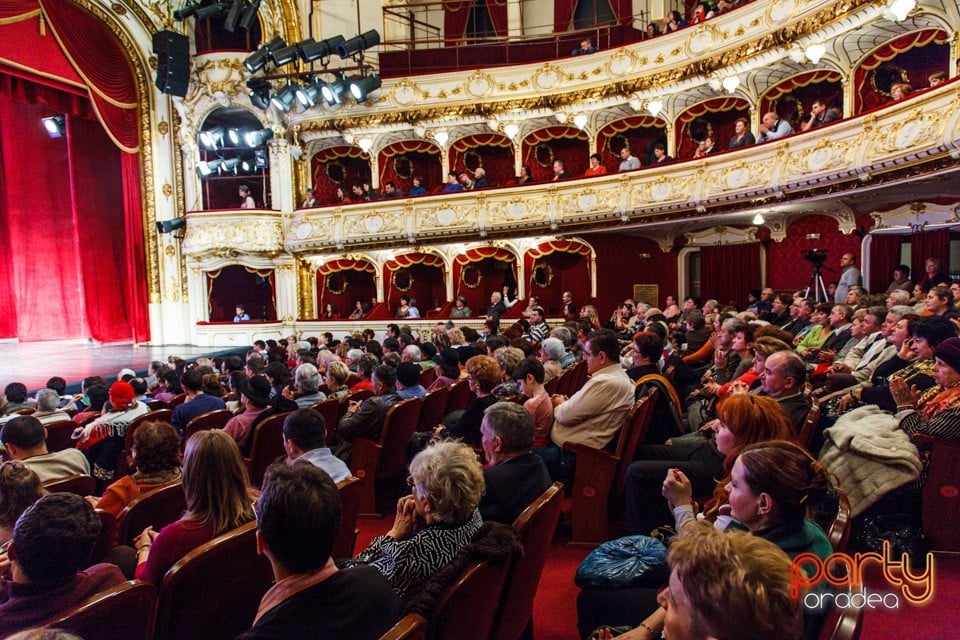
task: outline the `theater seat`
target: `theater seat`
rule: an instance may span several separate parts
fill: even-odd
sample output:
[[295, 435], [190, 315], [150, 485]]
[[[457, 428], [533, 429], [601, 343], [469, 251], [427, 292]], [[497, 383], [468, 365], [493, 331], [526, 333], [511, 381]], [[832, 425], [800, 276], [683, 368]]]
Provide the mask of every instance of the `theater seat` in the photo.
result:
[[445, 414], [449, 392], [448, 387], [439, 387], [423, 395], [422, 400], [422, 405], [421, 414], [419, 422], [418, 431], [430, 431], [436, 426], [441, 423]]
[[56, 452], [75, 447], [77, 442], [72, 437], [72, 433], [79, 426], [71, 420], [63, 420], [44, 425], [47, 432], [46, 441], [47, 450], [51, 453]]
[[283, 424], [290, 412], [272, 415], [256, 426], [255, 432], [251, 435], [252, 441], [249, 458], [244, 458], [252, 487], [261, 487], [264, 473], [269, 465], [273, 463], [277, 458], [285, 455], [283, 435]]
[[488, 640], [492, 631], [499, 602], [510, 563], [509, 557], [493, 562], [484, 560], [472, 563], [457, 580], [452, 583], [439, 598], [434, 617], [428, 629], [428, 637], [434, 640], [453, 638], [460, 640]]
[[355, 542], [359, 531], [356, 527], [356, 523], [359, 511], [363, 485], [359, 478], [353, 477], [341, 481], [337, 485], [341, 500], [341, 527], [330, 556], [335, 559], [346, 558], [353, 558]]
[[189, 421], [185, 427], [182, 442], [183, 447], [191, 436], [198, 431], [214, 429], [222, 429], [233, 416], [232, 412], [226, 409], [222, 409], [205, 413], [195, 417]]
[[579, 443], [566, 443], [564, 448], [577, 454], [573, 484], [571, 492], [573, 528], [571, 546], [596, 546], [609, 539], [609, 507], [611, 500], [623, 492], [627, 467], [633, 460], [636, 449], [645, 439], [657, 400], [658, 389], [652, 386], [647, 394], [639, 399], [630, 410], [618, 434], [615, 454]]
[[40, 626], [44, 628], [59, 629], [72, 633], [86, 640], [152, 640], [154, 628], [157, 599], [157, 590], [152, 584], [136, 581], [122, 583], [108, 590], [95, 595], [83, 603], [50, 619]]
[[72, 475], [60, 479], [52, 480], [43, 483], [43, 488], [49, 492], [66, 492], [73, 493], [82, 497], [85, 497], [94, 493], [96, 482], [92, 476], [86, 475]]
[[159, 532], [161, 528], [180, 519], [186, 509], [186, 499], [181, 481], [176, 481], [143, 494], [129, 503], [122, 511], [117, 519], [117, 540], [120, 545], [132, 545], [135, 537], [140, 534], [147, 525]]
[[256, 522], [250, 522], [191, 551], [173, 566], [164, 577], [159, 594], [155, 640], [183, 639], [188, 640], [231, 640], [251, 627], [261, 599], [274, 580], [269, 561], [256, 553]]
[[381, 636], [380, 640], [424, 640], [426, 637], [426, 621], [420, 614], [409, 614], [400, 619], [391, 629]]

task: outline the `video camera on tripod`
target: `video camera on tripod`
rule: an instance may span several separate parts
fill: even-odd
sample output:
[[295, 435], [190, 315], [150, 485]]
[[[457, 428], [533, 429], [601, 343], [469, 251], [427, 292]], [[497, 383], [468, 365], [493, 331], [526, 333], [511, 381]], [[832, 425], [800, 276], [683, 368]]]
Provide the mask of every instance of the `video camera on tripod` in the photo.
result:
[[813, 270], [805, 293], [805, 297], [812, 297], [815, 302], [829, 302], [829, 297], [822, 276], [822, 268], [828, 257], [828, 250], [822, 250], [815, 248], [800, 251], [804, 260], [813, 264]]

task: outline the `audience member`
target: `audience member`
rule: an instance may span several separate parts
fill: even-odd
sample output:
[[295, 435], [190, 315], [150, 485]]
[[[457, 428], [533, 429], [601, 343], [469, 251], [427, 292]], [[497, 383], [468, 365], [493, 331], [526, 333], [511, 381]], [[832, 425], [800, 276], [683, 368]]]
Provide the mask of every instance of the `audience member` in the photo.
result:
[[360, 566], [347, 570], [339, 570], [330, 555], [341, 526], [341, 503], [337, 488], [328, 475], [311, 465], [277, 462], [266, 470], [262, 492], [257, 501], [257, 532], [258, 552], [267, 557], [273, 569], [275, 583], [263, 597], [251, 629], [240, 636], [240, 640], [279, 638], [303, 640], [325, 637], [380, 638], [402, 614], [402, 603], [381, 574], [371, 567]]
[[653, 148], [654, 158], [653, 164], [657, 164], [669, 162], [673, 160], [673, 158], [667, 154], [667, 148], [665, 144], [661, 143], [656, 143]]
[[245, 209], [256, 209], [256, 203], [253, 197], [252, 198], [250, 187], [242, 183], [238, 188], [238, 194], [241, 199], [241, 202], [238, 208]]
[[714, 151], [715, 143], [712, 135], [708, 134], [704, 139], [698, 142], [698, 146], [694, 153], [693, 158], [697, 159], [705, 157]]
[[806, 368], [802, 360], [794, 353], [786, 351], [772, 353], [766, 358], [763, 371], [761, 375], [762, 387], [764, 394], [773, 398], [778, 402], [799, 435], [801, 430], [809, 407], [803, 395], [803, 390], [806, 378]]
[[398, 397], [403, 400], [410, 398], [422, 398], [426, 392], [425, 388], [420, 384], [420, 378], [422, 371], [421, 367], [417, 364], [412, 362], [401, 362], [396, 368], [397, 383], [396, 384]]
[[463, 296], [457, 296], [451, 309], [449, 314], [451, 318], [469, 318], [472, 314], [471, 308], [467, 306], [467, 299]]
[[894, 102], [900, 101], [906, 98], [913, 92], [912, 86], [907, 83], [894, 83], [890, 89], [890, 93], [891, 101]]
[[842, 304], [846, 302], [847, 295], [851, 287], [862, 285], [862, 277], [860, 272], [856, 265], [856, 256], [852, 253], [847, 252], [842, 255], [840, 260], [841, 274], [835, 292], [834, 299], [838, 304]]
[[[319, 206], [319, 204], [315, 196], [315, 191], [311, 188], [307, 188], [305, 192], [305, 197], [302, 203], [300, 208], [313, 208]], [[342, 192], [341, 194], [341, 202], [342, 200]]]
[[482, 445], [488, 464], [483, 470], [485, 489], [479, 505], [480, 514], [484, 521], [494, 521], [509, 525], [538, 497], [551, 486], [550, 476], [542, 460], [530, 451], [535, 439], [533, 419], [528, 411], [512, 402], [499, 402], [486, 409], [482, 423]]
[[60, 395], [53, 389], [46, 388], [37, 391], [35, 395], [36, 401], [36, 409], [31, 415], [45, 425], [63, 421], [70, 421], [70, 416], [66, 412], [59, 409], [60, 401]]
[[531, 170], [529, 166], [523, 165], [520, 170], [520, 174], [516, 181], [518, 185], [530, 184], [536, 181], [531, 176]]
[[137, 557], [136, 578], [159, 586], [170, 567], [195, 548], [254, 519], [252, 505], [255, 498], [254, 491], [250, 488], [247, 472], [236, 443], [229, 435], [219, 430], [205, 430], [194, 433], [186, 443], [182, 476], [187, 510], [181, 519], [161, 529], [159, 533], [148, 527], [137, 537], [135, 544]]
[[447, 176], [447, 182], [441, 191], [441, 193], [446, 193], [459, 192], [463, 190], [463, 188], [458, 179], [458, 174], [454, 171], [450, 171]]
[[545, 377], [544, 366], [533, 357], [523, 358], [516, 368], [516, 374], [519, 390], [526, 399], [522, 407], [529, 413], [533, 421], [533, 443], [529, 446], [544, 447], [550, 444], [550, 433], [554, 422], [553, 405], [551, 399], [544, 386]]
[[372, 390], [375, 395], [362, 401], [350, 400], [345, 414], [340, 418], [337, 435], [339, 441], [334, 450], [335, 454], [349, 464], [352, 449], [352, 442], [354, 438], [360, 437], [379, 442], [384, 419], [389, 408], [400, 401], [395, 389], [396, 381], [396, 374], [389, 366], [379, 365], [373, 370], [371, 378]]
[[580, 42], [579, 48], [574, 49], [571, 53], [572, 56], [576, 56], [590, 54], [594, 53], [598, 50], [592, 43], [591, 38], [583, 38]]
[[594, 153], [590, 155], [589, 162], [589, 166], [586, 170], [584, 175], [588, 177], [604, 175], [607, 173], [607, 169], [602, 163], [602, 159], [599, 153]]
[[419, 176], [414, 176], [412, 179], [412, 186], [409, 191], [407, 195], [414, 196], [425, 195], [427, 192], [424, 186], [422, 186], [422, 178]]
[[6, 544], [13, 538], [14, 527], [17, 520], [24, 511], [46, 493], [37, 474], [31, 470], [20, 460], [9, 460], [0, 464], [0, 574], [5, 573], [5, 568], [8, 563], [8, 559], [5, 555]]
[[83, 452], [78, 449], [70, 448], [51, 453], [48, 452], [46, 442], [46, 430], [40, 422], [32, 416], [26, 415], [16, 417], [4, 424], [0, 436], [0, 440], [7, 453], [7, 457], [13, 460], [20, 460], [39, 477], [41, 482], [60, 479], [72, 475], [90, 475], [90, 464]]
[[640, 161], [636, 157], [632, 155], [629, 147], [625, 146], [621, 149], [620, 154], [621, 162], [618, 169], [620, 172], [634, 170], [640, 168]]
[[399, 188], [398, 190], [396, 183], [392, 181], [387, 181], [384, 186], [383, 199], [397, 198], [402, 197], [405, 195]]
[[810, 116], [801, 123], [801, 131], [806, 131], [834, 121], [839, 120], [842, 116], [839, 110], [835, 107], [827, 107], [824, 101], [817, 99], [812, 103]]
[[553, 172], [553, 176], [552, 180], [554, 182], [567, 179], [569, 177], [567, 173], [564, 168], [564, 164], [562, 160], [554, 160], [552, 167]]
[[5, 410], [5, 415], [10, 415], [21, 409], [31, 409], [35, 406], [27, 398], [27, 388], [23, 383], [17, 382], [7, 384], [3, 392], [7, 402]]
[[96, 594], [122, 583], [125, 579], [119, 569], [112, 564], [96, 564], [82, 571], [99, 535], [101, 521], [93, 509], [83, 498], [71, 493], [62, 492], [45, 495], [25, 510], [16, 522], [12, 541], [7, 550], [10, 563], [10, 578], [4, 578], [0, 598], [0, 627], [4, 636], [32, 627], [59, 613], [66, 611]]
[[477, 167], [474, 171], [474, 177], [473, 188], [477, 188], [477, 189], [490, 187], [491, 186], [488, 179], [487, 180], [485, 169], [482, 167]]
[[324, 418], [320, 413], [306, 409], [300, 409], [287, 415], [283, 424], [284, 447], [289, 460], [303, 460], [325, 471], [337, 483], [350, 478], [352, 473], [345, 463], [333, 454], [327, 446], [327, 432]]
[[383, 574], [400, 597], [406, 599], [436, 571], [450, 562], [460, 548], [471, 542], [483, 522], [477, 509], [484, 490], [484, 480], [481, 466], [473, 449], [464, 443], [438, 440], [414, 457], [409, 467], [411, 494], [399, 499], [394, 525], [387, 534], [373, 539], [367, 549], [358, 555], [353, 564], [370, 564]]
[[180, 377], [180, 384], [186, 396], [186, 401], [174, 408], [170, 422], [177, 430], [182, 439], [187, 424], [192, 419], [207, 412], [225, 409], [225, 402], [220, 398], [204, 393], [202, 385], [202, 374], [194, 369], [184, 372]]
[[749, 121], [745, 118], [741, 117], [735, 121], [735, 133], [728, 145], [728, 149], [735, 149], [755, 144], [756, 140], [750, 129]]
[[933, 73], [928, 76], [928, 84], [929, 88], [934, 88], [943, 84], [947, 81], [947, 74], [942, 71], [938, 71]]
[[908, 292], [912, 289], [912, 283], [910, 279], [910, 266], [901, 264], [894, 268], [893, 275], [893, 279], [886, 289], [885, 294], [889, 295], [898, 290], [902, 290]]
[[255, 376], [248, 379], [241, 379], [238, 385], [240, 403], [244, 410], [228, 420], [223, 429], [237, 444], [242, 454], [250, 450], [253, 430], [252, 426], [257, 419], [271, 404], [269, 396], [270, 384], [264, 376]]
[[767, 112], [763, 117], [759, 128], [760, 134], [756, 143], [760, 143], [781, 138], [793, 133], [793, 129], [789, 122], [780, 118], [776, 112]]

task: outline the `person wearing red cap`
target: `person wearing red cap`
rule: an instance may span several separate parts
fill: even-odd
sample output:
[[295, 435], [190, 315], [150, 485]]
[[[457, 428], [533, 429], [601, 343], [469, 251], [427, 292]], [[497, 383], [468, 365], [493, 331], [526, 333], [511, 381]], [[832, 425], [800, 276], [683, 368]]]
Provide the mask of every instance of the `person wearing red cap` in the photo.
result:
[[79, 439], [77, 447], [84, 452], [92, 466], [92, 475], [99, 481], [105, 483], [112, 480], [118, 459], [123, 447], [123, 441], [127, 426], [136, 418], [150, 412], [148, 405], [136, 400], [133, 387], [127, 382], [117, 381], [109, 388], [109, 411], [85, 427], [77, 430], [76, 435]]

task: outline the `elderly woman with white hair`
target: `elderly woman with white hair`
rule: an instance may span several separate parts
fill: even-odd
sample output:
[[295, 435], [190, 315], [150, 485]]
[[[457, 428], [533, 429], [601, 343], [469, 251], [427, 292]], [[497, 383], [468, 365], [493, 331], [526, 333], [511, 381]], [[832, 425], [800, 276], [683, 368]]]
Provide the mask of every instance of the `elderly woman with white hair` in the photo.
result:
[[310, 363], [304, 363], [295, 369], [294, 378], [294, 384], [284, 389], [284, 397], [295, 402], [301, 410], [307, 408], [327, 398], [326, 394], [318, 389], [321, 383], [321, 376], [317, 367]]
[[545, 382], [549, 382], [553, 378], [561, 375], [563, 368], [560, 361], [564, 356], [566, 352], [562, 341], [557, 338], [546, 338], [541, 344], [539, 358], [544, 367], [545, 373]]
[[408, 481], [412, 494], [399, 499], [394, 525], [387, 534], [373, 539], [367, 549], [358, 555], [352, 563], [373, 565], [384, 575], [401, 598], [406, 598], [436, 572], [453, 560], [459, 550], [470, 542], [482, 524], [478, 506], [485, 487], [482, 468], [473, 449], [468, 445], [454, 441], [436, 441], [415, 456], [410, 464]]
[[45, 425], [61, 421], [70, 421], [70, 416], [66, 412], [59, 410], [60, 398], [59, 394], [53, 389], [46, 388], [39, 390], [36, 394], [36, 409], [32, 415], [43, 424]]

